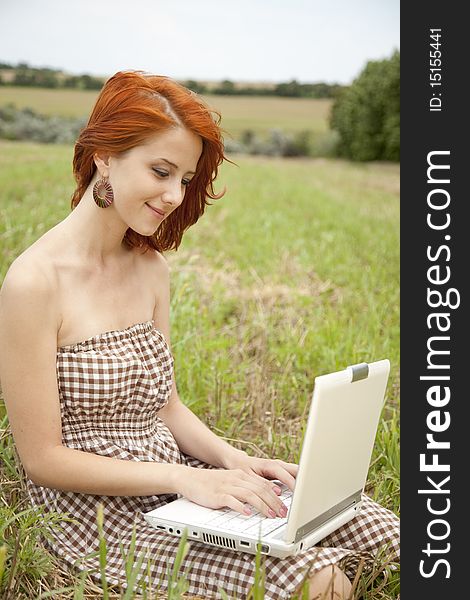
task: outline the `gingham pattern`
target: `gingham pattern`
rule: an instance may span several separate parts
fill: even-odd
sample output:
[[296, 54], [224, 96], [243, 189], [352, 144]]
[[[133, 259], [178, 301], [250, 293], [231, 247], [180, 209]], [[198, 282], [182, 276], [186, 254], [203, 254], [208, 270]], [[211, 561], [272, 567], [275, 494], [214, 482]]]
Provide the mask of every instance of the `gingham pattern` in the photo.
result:
[[[126, 329], [102, 333], [79, 343], [57, 348], [57, 366], [64, 446], [126, 460], [183, 463], [200, 468], [215, 468], [180, 451], [170, 431], [158, 416], [158, 412], [167, 402], [171, 391], [173, 367], [173, 358], [163, 335], [155, 329], [153, 320], [136, 324]], [[62, 521], [63, 531], [51, 531], [51, 539], [43, 542], [68, 564], [91, 571], [96, 579], [100, 580], [98, 557], [89, 555], [97, 550], [96, 506], [99, 501], [104, 504], [104, 531], [107, 544], [107, 582], [125, 584], [125, 569], [121, 546], [128, 550], [134, 524], [136, 528], [136, 558], [143, 551], [146, 555], [141, 581], [165, 591], [168, 579], [166, 570], [173, 565], [179, 540], [146, 524], [141, 514], [174, 499], [175, 495], [117, 497], [65, 492], [41, 487], [28, 480], [28, 487], [32, 503], [36, 505], [44, 504], [47, 510], [72, 513], [75, 522]], [[327, 565], [339, 564], [352, 579], [360, 558], [366, 558], [366, 564], [371, 565], [376, 553], [382, 544], [388, 544], [395, 559], [399, 554], [399, 522], [395, 515], [365, 496], [362, 510], [359, 516], [323, 540], [318, 546], [286, 559], [263, 556], [266, 572], [266, 599], [290, 598], [308, 576]], [[209, 546], [193, 540], [181, 569], [190, 584], [188, 594], [220, 599], [219, 587], [232, 598], [244, 599], [254, 582], [255, 559], [253, 555]]]

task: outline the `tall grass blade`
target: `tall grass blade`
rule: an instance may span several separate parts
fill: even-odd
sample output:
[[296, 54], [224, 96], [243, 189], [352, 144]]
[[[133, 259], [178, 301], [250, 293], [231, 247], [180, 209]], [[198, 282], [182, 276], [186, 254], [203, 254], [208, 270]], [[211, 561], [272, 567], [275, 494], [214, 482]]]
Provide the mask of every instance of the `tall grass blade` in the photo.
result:
[[100, 502], [97, 507], [97, 520], [99, 540], [99, 559], [101, 578], [101, 582], [103, 594], [103, 600], [109, 600], [109, 596], [108, 587], [106, 576], [106, 564], [107, 548], [103, 530], [104, 520], [104, 505]]

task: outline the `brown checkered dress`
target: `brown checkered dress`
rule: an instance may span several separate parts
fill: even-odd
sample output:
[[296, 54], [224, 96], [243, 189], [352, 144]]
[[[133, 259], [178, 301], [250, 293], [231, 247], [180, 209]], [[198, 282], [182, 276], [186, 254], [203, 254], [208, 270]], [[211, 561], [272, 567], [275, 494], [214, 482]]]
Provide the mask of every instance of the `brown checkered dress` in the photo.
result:
[[[164, 337], [154, 326], [153, 320], [130, 326], [126, 329], [101, 333], [79, 343], [57, 348], [57, 372], [60, 398], [63, 443], [68, 447], [123, 460], [181, 463], [200, 468], [214, 468], [181, 452], [169, 430], [157, 414], [167, 402], [172, 386], [173, 358]], [[34, 505], [44, 504], [47, 511], [70, 512], [76, 522], [63, 521], [63, 531], [53, 530], [51, 540], [45, 542], [53, 552], [70, 565], [89, 570], [96, 579], [100, 579], [98, 557], [92, 554], [97, 550], [96, 510], [98, 501], [104, 504], [104, 531], [107, 544], [107, 583], [125, 583], [125, 565], [122, 549], [128, 550], [134, 524], [136, 528], [136, 555], [146, 553], [140, 583], [164, 591], [168, 583], [167, 569], [173, 565], [180, 539], [147, 525], [141, 514], [174, 499], [174, 495], [116, 497], [91, 495], [45, 488], [28, 481], [29, 494]], [[381, 545], [389, 543], [393, 556], [398, 554], [398, 519], [394, 514], [366, 497], [359, 516], [323, 540], [319, 546], [286, 559], [263, 556], [266, 572], [266, 598], [275, 599], [288, 598], [297, 590], [307, 575], [329, 564], [339, 563], [350, 577], [354, 576], [358, 561], [362, 557], [372, 560]], [[255, 559], [253, 555], [209, 546], [192, 540], [189, 551], [182, 565], [181, 572], [187, 572], [189, 594], [210, 598], [222, 598], [219, 589], [223, 589], [231, 598], [245, 598], [254, 581]]]

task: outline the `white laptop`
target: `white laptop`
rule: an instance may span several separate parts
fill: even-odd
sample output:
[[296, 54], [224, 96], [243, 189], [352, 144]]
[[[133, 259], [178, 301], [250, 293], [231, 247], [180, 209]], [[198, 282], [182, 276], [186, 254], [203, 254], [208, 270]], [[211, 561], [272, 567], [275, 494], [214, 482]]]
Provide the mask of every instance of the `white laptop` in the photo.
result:
[[145, 520], [153, 526], [179, 537], [187, 527], [189, 539], [228, 549], [256, 554], [259, 545], [260, 553], [283, 558], [307, 549], [356, 516], [360, 512], [362, 494], [366, 481], [372, 452], [385, 394], [390, 368], [389, 360], [385, 359], [371, 363], [358, 363], [341, 371], [316, 377], [306, 430], [304, 437], [294, 491], [290, 491], [285, 484], [277, 483], [282, 490], [281, 497], [288, 510], [286, 518], [268, 518], [252, 508], [254, 514], [246, 516], [229, 508], [213, 509], [205, 507], [181, 497], [144, 515]]

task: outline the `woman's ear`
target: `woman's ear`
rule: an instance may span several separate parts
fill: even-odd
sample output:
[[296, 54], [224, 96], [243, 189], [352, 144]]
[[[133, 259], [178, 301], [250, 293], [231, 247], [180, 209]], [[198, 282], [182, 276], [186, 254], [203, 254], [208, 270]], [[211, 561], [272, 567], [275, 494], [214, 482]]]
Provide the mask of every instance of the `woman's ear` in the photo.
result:
[[93, 158], [98, 171], [100, 177], [108, 177], [109, 173], [109, 163], [110, 155], [99, 151], [94, 153]]

